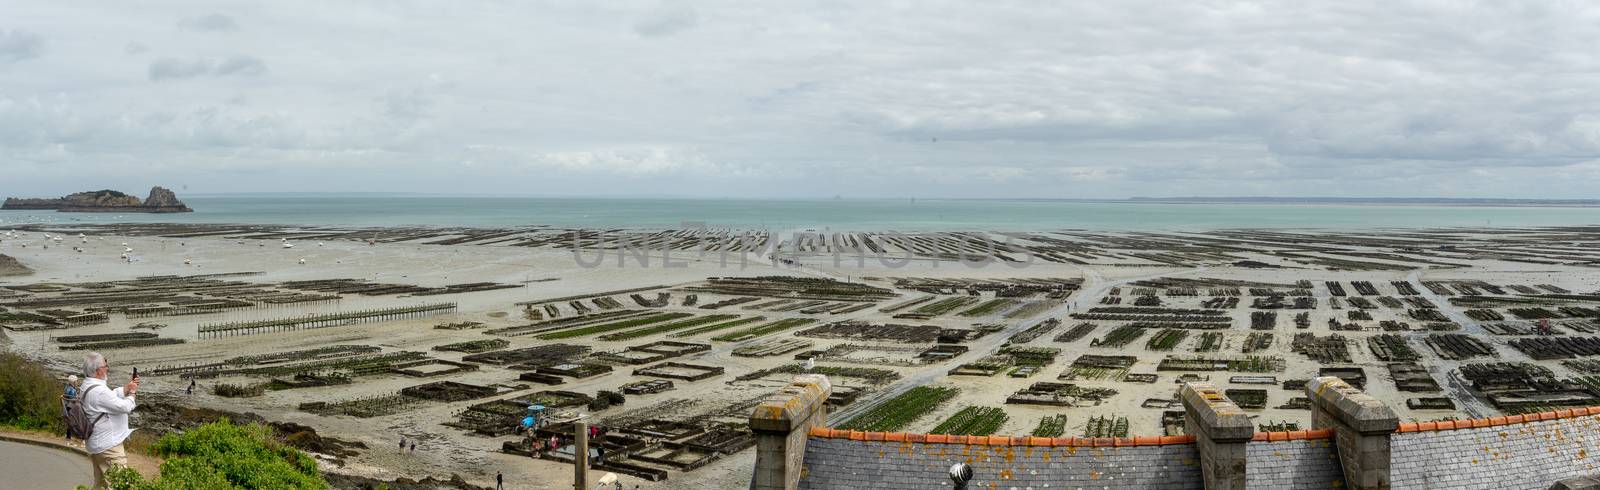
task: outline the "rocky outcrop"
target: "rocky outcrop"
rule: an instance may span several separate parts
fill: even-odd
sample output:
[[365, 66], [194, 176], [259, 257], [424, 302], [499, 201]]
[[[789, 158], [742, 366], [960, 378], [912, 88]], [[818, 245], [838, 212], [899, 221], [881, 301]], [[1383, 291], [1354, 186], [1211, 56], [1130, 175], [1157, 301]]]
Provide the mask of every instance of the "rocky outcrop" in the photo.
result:
[[0, 209], [11, 210], [56, 210], [62, 212], [104, 212], [127, 213], [167, 213], [190, 212], [194, 211], [177, 199], [173, 192], [157, 185], [151, 189], [149, 197], [143, 201], [134, 196], [112, 190], [105, 190], [75, 193], [59, 199], [15, 198], [7, 198]]
[[32, 270], [22, 264], [14, 258], [6, 255], [0, 255], [0, 277], [9, 276], [20, 276], [32, 274]]
[[172, 211], [154, 211], [157, 212], [193, 212], [185, 204], [178, 200], [172, 191], [163, 187], [157, 186], [152, 188], [148, 196], [143, 203], [145, 207], [161, 209], [172, 209]]

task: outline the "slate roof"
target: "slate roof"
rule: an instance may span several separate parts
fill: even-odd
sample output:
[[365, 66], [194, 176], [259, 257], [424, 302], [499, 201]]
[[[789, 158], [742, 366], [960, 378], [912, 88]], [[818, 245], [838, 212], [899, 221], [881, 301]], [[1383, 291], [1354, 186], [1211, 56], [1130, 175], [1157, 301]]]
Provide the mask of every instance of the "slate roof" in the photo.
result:
[[1272, 442], [1253, 441], [1246, 445], [1247, 470], [1246, 482], [1247, 488], [1314, 488], [1319, 489], [1344, 488], [1343, 472], [1334, 446], [1330, 438]]
[[1403, 424], [1400, 432], [1391, 437], [1391, 485], [1395, 489], [1452, 488], [1548, 488], [1552, 483], [1565, 478], [1596, 474], [1600, 456], [1600, 407], [1519, 416], [1437, 423]]
[[[1192, 436], [1116, 438], [1061, 438], [933, 435], [850, 431], [820, 428], [810, 431], [799, 488], [806, 489], [858, 488], [913, 489], [953, 487], [946, 474], [952, 463], [967, 462], [976, 474], [970, 489], [1125, 488], [1202, 489], [1197, 449]], [[1600, 474], [1600, 406], [1523, 415], [1469, 420], [1402, 424], [1391, 437], [1391, 487], [1395, 489], [1521, 488], [1544, 489], [1560, 479]], [[1320, 430], [1259, 433], [1246, 445], [1247, 469], [1246, 483], [1249, 488], [1345, 488], [1331, 430]]]
[[1202, 489], [1195, 444], [1117, 447], [988, 446], [984, 445], [870, 441], [855, 441], [844, 439], [813, 438], [808, 441], [800, 489], [867, 488], [914, 489], [947, 488], [954, 486], [947, 476], [948, 467], [958, 462], [969, 462], [976, 474], [968, 488], [1076, 488], [1084, 486], [1125, 488]]
[[[1069, 438], [950, 436], [815, 429], [807, 443], [800, 489], [864, 488], [951, 488], [946, 470], [956, 462], [966, 462], [974, 468], [973, 489], [1118, 488], [1203, 489], [1197, 451], [1192, 437]], [[1246, 446], [1254, 464], [1258, 456], [1266, 462], [1257, 481], [1253, 465], [1251, 481], [1283, 488], [1332, 488], [1334, 481], [1341, 481], [1339, 468], [1329, 441], [1330, 431], [1257, 433], [1257, 440]]]

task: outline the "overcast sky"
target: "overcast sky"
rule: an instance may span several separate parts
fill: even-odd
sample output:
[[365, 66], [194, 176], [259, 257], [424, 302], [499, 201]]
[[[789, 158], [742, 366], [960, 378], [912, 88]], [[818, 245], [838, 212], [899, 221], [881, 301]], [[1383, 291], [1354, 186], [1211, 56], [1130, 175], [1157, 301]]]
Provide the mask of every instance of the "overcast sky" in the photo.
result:
[[580, 196], [653, 195], [735, 197], [924, 197], [1331, 196], [1597, 198], [1600, 190], [1600, 3], [1405, 1], [1280, 2], [1064, 1], [619, 2], [329, 1], [211, 2], [0, 1], [0, 194], [45, 196], [104, 186], [137, 192], [162, 184], [188, 193], [389, 191]]

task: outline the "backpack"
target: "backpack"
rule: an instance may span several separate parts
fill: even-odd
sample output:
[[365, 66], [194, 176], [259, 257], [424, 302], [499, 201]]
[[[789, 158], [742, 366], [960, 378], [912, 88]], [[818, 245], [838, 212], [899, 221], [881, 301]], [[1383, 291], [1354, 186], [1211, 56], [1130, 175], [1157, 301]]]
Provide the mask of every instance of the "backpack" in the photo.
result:
[[76, 438], [86, 441], [90, 438], [96, 425], [106, 414], [102, 412], [91, 421], [84, 409], [83, 404], [89, 392], [101, 385], [92, 385], [78, 392], [78, 396], [66, 402], [64, 418], [66, 422], [67, 438]]

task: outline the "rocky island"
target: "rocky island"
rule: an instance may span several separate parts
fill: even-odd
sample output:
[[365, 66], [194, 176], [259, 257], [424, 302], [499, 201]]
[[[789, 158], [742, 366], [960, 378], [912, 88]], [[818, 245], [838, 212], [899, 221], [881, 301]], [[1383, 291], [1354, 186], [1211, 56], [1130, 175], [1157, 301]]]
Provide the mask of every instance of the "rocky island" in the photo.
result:
[[0, 210], [56, 210], [60, 212], [105, 212], [128, 213], [171, 213], [192, 212], [193, 210], [177, 199], [173, 192], [160, 186], [152, 188], [147, 198], [142, 201], [137, 197], [113, 190], [104, 190], [75, 193], [61, 198], [7, 198], [0, 206]]

